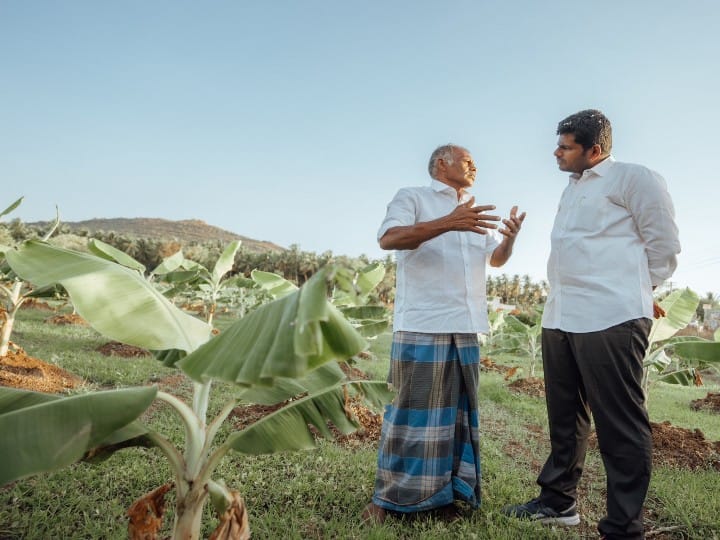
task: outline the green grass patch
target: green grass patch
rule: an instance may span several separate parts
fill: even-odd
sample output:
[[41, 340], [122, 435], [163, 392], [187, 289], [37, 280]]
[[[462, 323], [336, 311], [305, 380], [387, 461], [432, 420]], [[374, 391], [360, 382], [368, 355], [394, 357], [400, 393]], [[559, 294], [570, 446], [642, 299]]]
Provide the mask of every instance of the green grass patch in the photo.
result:
[[[491, 539], [495, 540], [596, 538], [595, 525], [604, 512], [604, 473], [598, 451], [589, 451], [578, 503], [584, 520], [578, 529], [558, 529], [507, 519], [499, 511], [506, 504], [526, 501], [537, 494], [536, 477], [549, 449], [544, 399], [514, 393], [500, 373], [482, 371], [479, 391], [483, 477], [481, 508], [452, 525], [430, 519], [405, 522], [389, 519], [383, 527], [361, 527], [359, 514], [372, 495], [376, 463], [376, 444], [370, 443], [351, 449], [331, 441], [321, 441], [318, 450], [262, 456], [229, 455], [216, 473], [245, 497], [254, 539]], [[127, 537], [126, 510], [136, 498], [171, 480], [169, 468], [158, 450], [135, 448], [121, 451], [99, 466], [81, 463], [57, 472], [37, 475], [0, 488], [0, 539], [119, 539]], [[124, 386], [154, 383], [179, 373], [150, 358], [119, 358], [102, 356], [94, 350], [108, 341], [89, 327], [57, 327], [43, 322], [51, 313], [37, 310], [22, 310], [13, 340], [33, 356], [48, 361], [87, 379], [92, 387]], [[716, 471], [689, 471], [656, 466], [647, 503], [648, 530], [669, 528], [668, 538], [716, 539], [720, 524], [720, 474]], [[669, 420], [676, 426], [701, 429], [711, 441], [720, 439], [720, 418], [714, 413], [692, 411], [689, 402], [718, 387], [684, 388], [655, 383], [651, 389], [649, 408], [653, 421]], [[358, 360], [358, 367], [376, 379], [386, 379], [391, 335], [387, 333], [371, 341], [371, 358]], [[167, 406], [153, 406], [143, 420], [177, 444], [184, 439], [182, 425]], [[231, 385], [215, 384], [209, 409], [216, 411], [233, 391]], [[492, 359], [499, 364], [529, 368], [526, 359], [505, 356]], [[203, 536], [207, 537], [218, 522], [206, 508]], [[173, 515], [171, 496], [162, 537], [168, 536]], [[192, 386], [188, 381], [177, 390], [187, 400]], [[231, 431], [227, 422], [219, 439]]]

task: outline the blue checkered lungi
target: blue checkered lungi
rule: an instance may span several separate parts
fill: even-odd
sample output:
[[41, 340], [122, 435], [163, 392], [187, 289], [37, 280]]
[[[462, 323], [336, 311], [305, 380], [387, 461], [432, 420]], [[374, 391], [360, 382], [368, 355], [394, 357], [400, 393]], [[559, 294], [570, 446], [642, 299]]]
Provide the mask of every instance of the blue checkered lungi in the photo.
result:
[[378, 465], [373, 502], [382, 508], [402, 512], [416, 512], [440, 507], [451, 503], [456, 499], [463, 500], [475, 507], [480, 505], [481, 464], [479, 451], [478, 410], [479, 347], [477, 334], [431, 334], [398, 331], [394, 333], [391, 354], [391, 366], [388, 380], [397, 392], [394, 401], [385, 408], [378, 454]]

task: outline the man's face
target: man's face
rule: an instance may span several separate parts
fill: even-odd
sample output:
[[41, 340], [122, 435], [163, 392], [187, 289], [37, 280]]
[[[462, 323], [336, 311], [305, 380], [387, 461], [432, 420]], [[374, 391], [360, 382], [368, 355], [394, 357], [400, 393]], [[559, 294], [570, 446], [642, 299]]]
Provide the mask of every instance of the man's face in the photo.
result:
[[561, 134], [558, 139], [557, 148], [554, 153], [560, 170], [573, 173], [581, 174], [586, 170], [592, 168], [593, 164], [591, 160], [592, 149], [585, 150], [581, 145], [575, 142], [575, 136], [572, 134]]
[[471, 155], [467, 150], [459, 149], [455, 149], [454, 154], [454, 158], [451, 164], [443, 162], [440, 176], [447, 184], [457, 189], [463, 189], [471, 187], [474, 182], [476, 174], [476, 168]]

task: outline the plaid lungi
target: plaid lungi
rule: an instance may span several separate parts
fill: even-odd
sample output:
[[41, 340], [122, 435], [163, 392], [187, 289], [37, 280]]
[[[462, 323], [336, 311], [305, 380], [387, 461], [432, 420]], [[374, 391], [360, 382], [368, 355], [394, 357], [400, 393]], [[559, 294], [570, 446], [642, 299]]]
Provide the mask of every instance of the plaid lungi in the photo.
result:
[[478, 411], [479, 346], [476, 334], [430, 334], [398, 331], [394, 333], [391, 351], [391, 366], [388, 380], [397, 392], [394, 401], [385, 408], [378, 454], [378, 464], [373, 502], [382, 508], [402, 512], [415, 512], [439, 507], [452, 503], [455, 499], [464, 500], [476, 508], [480, 503], [481, 467], [479, 450]]

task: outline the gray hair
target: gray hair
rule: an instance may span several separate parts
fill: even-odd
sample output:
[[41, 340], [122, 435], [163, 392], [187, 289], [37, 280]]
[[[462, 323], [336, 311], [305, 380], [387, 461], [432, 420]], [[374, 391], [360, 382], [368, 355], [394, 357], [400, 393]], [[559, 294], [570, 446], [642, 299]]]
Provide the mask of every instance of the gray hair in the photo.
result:
[[455, 150], [465, 150], [464, 148], [454, 144], [448, 143], [435, 149], [431, 155], [428, 165], [428, 172], [432, 178], [436, 179], [436, 174], [437, 161], [441, 159], [447, 164], [451, 164], [454, 162]]

